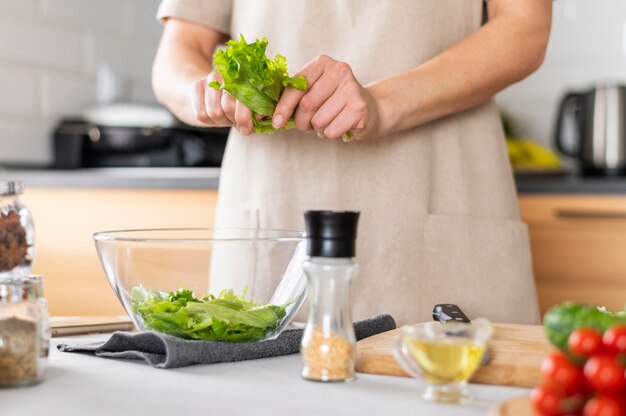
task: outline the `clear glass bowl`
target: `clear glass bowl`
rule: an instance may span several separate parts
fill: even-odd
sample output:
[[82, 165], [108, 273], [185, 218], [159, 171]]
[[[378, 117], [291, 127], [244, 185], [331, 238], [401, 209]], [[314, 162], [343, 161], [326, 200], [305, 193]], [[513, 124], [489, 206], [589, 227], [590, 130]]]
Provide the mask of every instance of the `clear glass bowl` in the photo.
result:
[[306, 283], [302, 268], [306, 255], [306, 245], [304, 233], [300, 231], [263, 229], [225, 229], [156, 229], [97, 232], [94, 236], [97, 251], [108, 280], [131, 319], [140, 330], [150, 329], [137, 311], [133, 309], [132, 295], [133, 289], [142, 287], [164, 292], [172, 292], [182, 287], [193, 291], [197, 298], [210, 294], [217, 296], [223, 290], [232, 289], [235, 294], [240, 295], [245, 291], [247, 300], [251, 298], [259, 304], [287, 305], [284, 316], [277, 325], [264, 335], [263, 339], [274, 339], [291, 321], [304, 300]]

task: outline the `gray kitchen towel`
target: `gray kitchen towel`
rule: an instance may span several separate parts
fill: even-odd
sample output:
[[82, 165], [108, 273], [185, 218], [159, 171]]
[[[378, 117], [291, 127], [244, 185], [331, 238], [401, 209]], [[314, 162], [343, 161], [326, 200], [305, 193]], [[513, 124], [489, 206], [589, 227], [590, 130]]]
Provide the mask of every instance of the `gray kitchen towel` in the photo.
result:
[[[93, 354], [99, 357], [129, 359], [142, 359], [152, 366], [158, 368], [175, 368], [198, 364], [210, 364], [224, 362], [231, 362], [280, 356], [294, 354], [299, 352], [303, 329], [286, 329], [276, 339], [249, 343], [230, 343], [224, 342], [183, 339], [152, 331], [135, 333], [115, 332], [108, 341], [102, 342], [78, 345], [58, 344], [57, 349], [63, 352], [75, 352]], [[390, 315], [379, 315], [372, 318], [355, 322], [354, 327], [357, 340], [391, 330], [396, 328], [396, 323]]]

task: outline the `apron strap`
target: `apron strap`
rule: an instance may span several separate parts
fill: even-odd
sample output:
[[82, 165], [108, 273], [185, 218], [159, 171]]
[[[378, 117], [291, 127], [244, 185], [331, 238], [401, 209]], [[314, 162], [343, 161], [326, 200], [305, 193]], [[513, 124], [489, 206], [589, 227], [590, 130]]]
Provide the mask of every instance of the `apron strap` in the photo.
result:
[[488, 21], [489, 20], [487, 2], [489, 0], [483, 0], [482, 4], [483, 8], [482, 19], [482, 25], [486, 24]]

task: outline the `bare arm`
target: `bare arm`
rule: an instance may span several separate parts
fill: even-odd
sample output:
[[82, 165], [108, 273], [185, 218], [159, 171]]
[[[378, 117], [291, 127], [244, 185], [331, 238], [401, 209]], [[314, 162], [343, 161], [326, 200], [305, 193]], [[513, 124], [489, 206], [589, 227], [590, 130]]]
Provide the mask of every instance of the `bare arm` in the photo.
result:
[[230, 95], [208, 87], [208, 83], [214, 79], [221, 82], [219, 74], [212, 72], [212, 57], [216, 47], [226, 40], [226, 36], [215, 30], [178, 19], [168, 19], [165, 23], [164, 29], [153, 66], [152, 77], [153, 89], [158, 100], [165, 105], [182, 121], [188, 124], [203, 127], [229, 126], [234, 125], [245, 134], [249, 134], [252, 130], [251, 112]]
[[371, 92], [389, 105], [382, 106], [381, 130], [396, 131], [406, 129], [455, 112], [469, 108], [482, 102], [508, 86], [521, 80], [536, 70], [543, 61], [551, 24], [551, 0], [488, 0], [490, 21], [476, 32], [414, 70], [399, 76], [379, 81], [370, 86]]
[[413, 70], [375, 82], [365, 87], [359, 84], [347, 64], [325, 57], [319, 57], [305, 66], [301, 72], [313, 85], [304, 93], [289, 88], [279, 102], [273, 121], [275, 126], [281, 126], [294, 110], [298, 129], [305, 131], [315, 129], [321, 137], [337, 138], [351, 129], [359, 139], [382, 136], [416, 126], [446, 115], [472, 107], [484, 101], [507, 86], [524, 78], [538, 68], [543, 60], [551, 25], [551, 0], [488, 0], [490, 21], [474, 33]]

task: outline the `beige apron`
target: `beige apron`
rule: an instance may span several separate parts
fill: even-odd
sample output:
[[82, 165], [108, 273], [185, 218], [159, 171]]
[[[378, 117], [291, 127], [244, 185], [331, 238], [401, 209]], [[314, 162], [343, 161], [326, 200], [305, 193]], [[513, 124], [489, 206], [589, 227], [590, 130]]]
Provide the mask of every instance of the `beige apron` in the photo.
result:
[[[515, 190], [497, 110], [492, 100], [472, 109], [378, 140], [346, 143], [319, 139], [316, 135], [289, 131], [267, 136], [243, 137], [232, 130], [221, 171], [217, 226], [303, 229], [304, 209], [360, 210], [361, 214], [356, 255], [361, 271], [355, 282], [353, 308], [355, 320], [379, 313], [390, 313], [400, 324], [429, 320], [434, 304], [446, 302], [459, 304], [469, 317], [484, 316], [498, 322], [537, 323], [539, 318], [526, 225], [520, 222]], [[364, 84], [412, 69], [478, 29], [481, 22], [482, 0], [233, 0], [165, 0], [160, 7], [159, 17], [178, 17], [211, 27], [235, 37], [241, 32], [249, 40], [265, 36], [269, 41], [268, 55], [285, 54], [292, 74], [320, 53], [350, 63], [358, 80]]]

